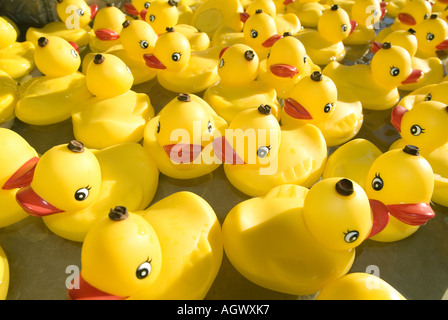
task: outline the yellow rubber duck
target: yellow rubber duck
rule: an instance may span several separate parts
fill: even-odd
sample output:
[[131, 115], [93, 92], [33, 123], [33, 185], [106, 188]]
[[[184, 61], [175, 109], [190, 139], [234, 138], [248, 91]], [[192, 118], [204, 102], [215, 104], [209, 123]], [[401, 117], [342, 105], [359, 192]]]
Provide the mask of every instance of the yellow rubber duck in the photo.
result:
[[36, 49], [34, 54], [36, 66], [43, 76], [33, 77], [23, 82], [19, 87], [19, 100], [15, 109], [16, 117], [25, 123], [35, 125], [49, 125], [61, 122], [70, 119], [73, 108], [78, 105], [83, 103], [93, 97], [87, 87], [85, 75], [78, 71], [81, 64], [81, 60], [78, 52], [68, 41], [56, 36], [40, 37], [36, 44]]
[[[439, 83], [442, 79], [444, 74], [444, 67], [442, 61], [437, 57], [433, 57], [421, 58], [416, 56], [418, 48], [418, 43], [415, 30], [411, 28], [408, 30], [398, 30], [392, 32], [384, 38], [384, 41], [405, 48], [411, 56], [411, 64], [413, 69], [422, 70], [422, 75], [416, 82], [398, 86], [398, 89], [403, 91], [410, 92], [427, 85]], [[383, 45], [373, 40], [371, 48], [371, 52], [375, 52]]]
[[309, 55], [312, 61], [318, 65], [323, 66], [327, 65], [330, 61], [340, 61], [346, 56], [346, 50], [343, 42], [356, 27], [356, 23], [350, 20], [348, 13], [337, 5], [333, 5], [331, 8], [324, 11], [319, 19], [317, 29], [304, 29], [297, 35], [298, 39], [302, 42], [306, 49], [307, 54]]
[[411, 92], [404, 96], [400, 101], [399, 105], [406, 108], [406, 109], [411, 110], [415, 104], [420, 102], [432, 100], [442, 102], [448, 105], [448, 97], [447, 93], [448, 87], [448, 79], [443, 81], [438, 84], [434, 84], [425, 86]]
[[91, 52], [98, 53], [104, 52], [112, 47], [121, 43], [120, 34], [123, 28], [123, 24], [127, 19], [126, 14], [119, 9], [114, 4], [108, 3], [106, 7], [101, 8], [97, 13], [95, 17], [91, 33], [90, 34], [89, 47]]
[[101, 150], [91, 150], [85, 147], [78, 141], [74, 140], [69, 143], [56, 146], [44, 153], [36, 166], [31, 184], [20, 189], [16, 195], [17, 201], [27, 213], [33, 216], [43, 217], [44, 222], [51, 231], [60, 237], [74, 241], [82, 242], [91, 226], [103, 217], [108, 210], [120, 203], [125, 205], [135, 211], [145, 209], [153, 199], [158, 185], [159, 172], [155, 163], [139, 143], [125, 143]]
[[333, 281], [322, 289], [315, 298], [315, 300], [407, 300], [404, 296], [388, 283], [379, 277], [371, 274], [358, 272], [348, 274]]
[[372, 232], [371, 240], [386, 242], [392, 242], [401, 240], [410, 236], [435, 215], [430, 203], [434, 188], [434, 175], [432, 167], [426, 159], [419, 154], [419, 148], [408, 144], [403, 148], [391, 150], [383, 153], [373, 144], [369, 141], [364, 139], [355, 139], [346, 143], [329, 156], [325, 169], [322, 175], [323, 179], [338, 176], [344, 173], [346, 177], [351, 178], [363, 186], [370, 201], [373, 216], [377, 226]]
[[220, 268], [223, 254], [221, 227], [214, 210], [204, 199], [191, 192], [177, 192], [159, 201], [143, 212], [128, 212], [126, 207], [120, 206], [110, 210], [109, 216], [102, 219], [88, 233], [82, 247], [81, 256], [82, 269], [78, 280], [79, 288], [68, 289], [68, 298], [75, 300], [200, 300], [204, 299], [215, 279]]
[[14, 131], [4, 128], [0, 128], [0, 146], [2, 150], [0, 157], [1, 164], [0, 169], [0, 203], [2, 203], [2, 213], [0, 216], [0, 228], [13, 224], [26, 218], [27, 214], [18, 204], [15, 199], [16, 193], [20, 187], [24, 187], [30, 184], [33, 176], [35, 166], [39, 159], [39, 157], [35, 149], [29, 145], [27, 141]]
[[444, 51], [448, 50], [448, 24], [443, 19], [438, 17], [436, 14], [432, 14], [429, 19], [427, 19], [421, 23], [415, 28], [418, 44], [418, 48], [416, 56], [423, 58], [434, 57], [438, 57], [437, 51]]
[[15, 80], [19, 80], [30, 73], [35, 68], [34, 57], [34, 46], [30, 41], [17, 42], [18, 32], [13, 24], [6, 18], [0, 16], [0, 70], [6, 73]]
[[6, 300], [7, 295], [9, 288], [9, 279], [10, 275], [9, 269], [9, 265], [7, 257], [3, 249], [0, 246], [0, 300]]
[[337, 62], [331, 62], [323, 69], [322, 73], [332, 79], [335, 83], [338, 89], [338, 93], [342, 95], [355, 95], [365, 109], [376, 110], [385, 110], [394, 107], [400, 99], [400, 95], [397, 87], [404, 84], [415, 83], [420, 77], [422, 73], [421, 70], [412, 69], [411, 55], [403, 48], [399, 46], [392, 46], [389, 42], [384, 42], [380, 50], [375, 53], [369, 65], [365, 64], [344, 65]]
[[324, 11], [330, 8], [333, 3], [329, 4], [323, 2], [318, 0], [292, 0], [288, 1], [284, 1], [288, 4], [285, 7], [286, 12], [295, 14], [299, 18], [301, 25], [305, 28], [309, 28], [313, 29], [317, 28], [318, 22], [323, 12]]
[[[135, 17], [145, 21], [147, 17], [150, 6], [157, 1], [151, 0], [134, 0], [130, 3], [126, 3], [123, 5], [125, 12]], [[175, 0], [177, 8], [179, 9], [179, 23], [186, 24], [190, 23], [196, 6], [203, 1], [189, 0]], [[173, 25], [168, 26], [172, 27]]]
[[236, 44], [222, 50], [220, 57], [220, 61], [218, 71], [220, 77], [220, 81], [206, 89], [203, 96], [204, 100], [229, 124], [238, 113], [249, 108], [257, 108], [262, 104], [267, 104], [273, 107], [272, 112], [279, 120], [281, 108], [278, 102], [276, 90], [265, 82], [256, 80], [258, 75], [259, 59], [255, 51], [249, 46], [242, 44]]
[[284, 102], [284, 106], [281, 118], [282, 125], [299, 126], [308, 123], [312, 124], [319, 128], [325, 138], [327, 146], [333, 146], [340, 145], [348, 141], [358, 134], [363, 122], [363, 112], [361, 103], [355, 99], [351, 101], [342, 101], [338, 98], [338, 94], [336, 86], [332, 80], [318, 71], [314, 71], [309, 77], [304, 77], [300, 79], [291, 91], [289, 96]]
[[408, 1], [409, 0], [388, 0], [387, 3], [386, 7], [387, 9], [387, 16], [391, 18], [396, 18], [399, 13]]
[[[400, 134], [401, 138], [391, 145], [390, 149], [402, 148], [402, 145], [409, 144], [417, 146], [421, 151], [421, 155], [430, 163], [434, 173], [434, 189], [432, 197], [432, 201], [438, 204], [448, 207], [448, 198], [447, 194], [448, 186], [448, 167], [445, 160], [448, 156], [448, 140], [445, 134], [445, 126], [448, 119], [448, 113], [447, 104], [435, 100], [440, 95], [436, 92], [441, 88], [431, 90], [430, 96], [434, 96], [434, 99], [421, 102], [414, 105], [411, 110], [398, 106], [393, 109], [391, 119], [392, 123]], [[445, 84], [445, 91], [447, 86]]]
[[266, 82], [276, 90], [279, 99], [286, 99], [288, 96], [290, 91], [294, 86], [302, 77], [310, 75], [313, 71], [321, 71], [321, 68], [315, 64], [307, 54], [304, 45], [296, 38], [288, 34], [283, 34], [282, 38], [275, 42], [271, 48], [269, 55], [265, 60], [260, 61], [258, 80]]
[[147, 66], [158, 70], [157, 79], [160, 85], [167, 90], [178, 93], [199, 93], [219, 81], [218, 69], [220, 48], [214, 47], [201, 51], [192, 51], [190, 43], [184, 35], [173, 28], [167, 28], [166, 32], [160, 35], [155, 45], [153, 53], [144, 56]]
[[15, 116], [15, 110], [18, 99], [19, 101], [18, 90], [18, 86], [17, 82], [13, 79], [4, 71], [0, 70], [0, 127], [5, 128], [11, 128], [14, 122]]
[[154, 115], [154, 109], [148, 95], [131, 90], [133, 83], [133, 77], [129, 69], [121, 59], [111, 54], [96, 54], [88, 65], [85, 76], [88, 90], [93, 94], [92, 98], [76, 106], [72, 111], [73, 130], [75, 138], [90, 148], [100, 149], [126, 142], [138, 142], [142, 140], [144, 128], [147, 123]]
[[263, 105], [256, 109], [248, 109], [238, 114], [230, 124], [223, 137], [214, 141], [214, 152], [223, 161], [225, 174], [231, 184], [240, 191], [249, 196], [261, 196], [266, 194], [273, 188], [279, 185], [288, 183], [310, 187], [319, 179], [324, 168], [327, 156], [327, 148], [324, 136], [318, 128], [311, 124], [307, 124], [297, 127], [279, 125], [278, 121], [272, 113], [270, 105]]
[[223, 135], [227, 125], [226, 121], [217, 115], [215, 111], [202, 99], [198, 96], [193, 94], [180, 94], [166, 105], [165, 105], [158, 115], [149, 121], [145, 128], [143, 145], [148, 152], [156, 161], [159, 169], [163, 174], [176, 179], [190, 179], [199, 177], [210, 173], [219, 167], [221, 163], [213, 154], [213, 143], [214, 139]]
[[368, 237], [372, 227], [372, 220], [368, 199], [362, 187], [347, 178], [332, 178], [318, 182], [309, 189], [301, 186], [287, 184], [275, 187], [263, 197], [257, 197], [242, 202], [235, 206], [226, 216], [222, 226], [224, 250], [231, 263], [244, 277], [258, 285], [271, 290], [297, 295], [314, 294], [336, 279], [346, 274], [354, 262], [356, 248]]
[[56, 36], [60, 37], [67, 41], [76, 43], [79, 48], [83, 48], [89, 44], [91, 28], [89, 24], [95, 17], [95, 16], [98, 11], [98, 5], [94, 4], [89, 6], [84, 0], [57, 0], [56, 9], [59, 21], [50, 22], [41, 28], [29, 27], [26, 33], [26, 40], [35, 44], [40, 37]]

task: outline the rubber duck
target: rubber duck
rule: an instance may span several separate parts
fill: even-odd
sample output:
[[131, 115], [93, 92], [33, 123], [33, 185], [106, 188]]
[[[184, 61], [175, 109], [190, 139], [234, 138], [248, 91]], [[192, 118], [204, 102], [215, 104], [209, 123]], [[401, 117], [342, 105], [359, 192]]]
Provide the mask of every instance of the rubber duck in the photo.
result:
[[202, 32], [206, 32], [211, 39], [212, 39], [217, 29], [222, 26], [228, 27], [235, 32], [241, 31], [244, 25], [240, 18], [240, 13], [244, 13], [244, 8], [240, 0], [230, 0], [226, 1], [216, 0], [205, 0], [198, 6], [193, 15], [190, 24]]
[[408, 1], [409, 0], [388, 0], [387, 3], [386, 8], [387, 6], [387, 16], [394, 19], [395, 18], [396, 18], [399, 13]]
[[258, 10], [246, 20], [242, 31], [232, 31], [230, 27], [223, 26], [218, 29], [213, 36], [211, 44], [213, 46], [217, 46], [223, 48], [227, 47], [233, 44], [243, 43], [251, 47], [257, 54], [260, 60], [266, 59], [272, 45], [282, 37], [278, 32], [274, 18], [260, 9], [256, 9]]
[[302, 27], [314, 29], [317, 28], [318, 22], [323, 12], [324, 11], [331, 7], [332, 3], [331, 4], [323, 3], [323, 1], [315, 0], [306, 0], [302, 1], [301, 0], [297, 1], [284, 1], [288, 3], [285, 7], [286, 12], [295, 14], [299, 19], [301, 23]]
[[355, 139], [346, 143], [329, 156], [325, 169], [322, 175], [322, 179], [339, 176], [343, 173], [349, 178], [362, 177], [359, 184], [363, 186], [370, 201], [373, 217], [377, 223], [370, 239], [382, 242], [395, 242], [406, 238], [414, 234], [422, 226], [436, 215], [430, 205], [431, 198], [434, 190], [434, 173], [430, 164], [419, 152], [419, 148], [408, 144], [403, 148], [390, 150], [383, 153], [370, 141], [363, 139]]
[[155, 45], [153, 53], [145, 55], [144, 58], [148, 67], [158, 70], [157, 79], [160, 85], [167, 90], [178, 93], [199, 93], [219, 81], [218, 71], [220, 47], [212, 47], [203, 51], [192, 51], [190, 43], [184, 35], [173, 28], [167, 28], [166, 32], [160, 35]]
[[7, 257], [1, 246], [0, 249], [0, 300], [6, 300], [9, 288], [9, 265]]
[[133, 83], [133, 77], [129, 69], [121, 59], [111, 54], [96, 54], [88, 65], [85, 77], [88, 90], [92, 93], [93, 97], [72, 109], [73, 130], [75, 138], [83, 143], [89, 148], [100, 149], [126, 142], [138, 142], [142, 140], [145, 125], [154, 115], [154, 109], [148, 95], [131, 90]]
[[180, 94], [165, 105], [158, 115], [150, 120], [145, 128], [143, 145], [148, 152], [157, 162], [159, 170], [167, 176], [177, 179], [192, 179], [208, 174], [217, 169], [221, 163], [219, 159], [215, 159], [213, 151], [213, 142], [215, 138], [223, 135], [227, 125], [226, 121], [217, 115], [210, 105], [197, 95], [191, 94]]
[[338, 99], [338, 94], [336, 86], [332, 80], [318, 71], [315, 71], [308, 77], [301, 78], [290, 92], [289, 96], [284, 102], [284, 106], [280, 121], [284, 125], [298, 126], [307, 123], [313, 124], [321, 130], [328, 147], [340, 145], [348, 141], [358, 134], [363, 122], [363, 112], [361, 103], [354, 98], [350, 101], [342, 101]]
[[19, 100], [15, 109], [16, 117], [25, 123], [35, 125], [49, 125], [61, 122], [70, 119], [73, 108], [79, 104], [83, 103], [92, 97], [87, 87], [85, 76], [78, 70], [81, 64], [80, 56], [77, 50], [67, 41], [57, 36], [40, 37], [37, 42], [34, 57], [36, 66], [43, 76], [33, 77], [23, 82], [19, 87]]
[[30, 185], [22, 188], [16, 194], [16, 199], [19, 204], [29, 215], [41, 217], [48, 228], [57, 235], [68, 240], [82, 242], [92, 225], [106, 215], [105, 212], [114, 207], [119, 203], [123, 204], [135, 211], [145, 209], [153, 199], [158, 185], [159, 173], [155, 163], [139, 143], [126, 143], [117, 145], [101, 150], [91, 150], [85, 147], [81, 142], [74, 140], [69, 143], [55, 146], [42, 155], [34, 170], [34, 175]]
[[256, 80], [258, 75], [259, 59], [255, 51], [249, 46], [242, 44], [236, 44], [222, 50], [220, 57], [220, 61], [218, 71], [220, 77], [220, 81], [206, 89], [203, 96], [204, 100], [229, 124], [238, 113], [249, 108], [257, 108], [262, 104], [267, 104], [273, 107], [272, 112], [279, 120], [281, 108], [278, 102], [275, 89], [265, 82]]
[[12, 23], [7, 19], [0, 16], [0, 69], [6, 73], [15, 80], [17, 81], [29, 74], [29, 72], [33, 71], [35, 67], [34, 58], [34, 46], [30, 41], [17, 42], [18, 32]]
[[448, 105], [448, 97], [447, 93], [448, 87], [448, 81], [446, 80], [436, 84], [428, 85], [415, 90], [408, 94], [403, 97], [400, 101], [399, 105], [407, 109], [407, 110], [411, 110], [415, 104], [425, 101], [438, 101], [444, 103]]
[[84, 0], [57, 0], [56, 9], [59, 21], [50, 22], [41, 28], [29, 27], [26, 33], [26, 40], [35, 44], [40, 37], [56, 36], [60, 37], [67, 41], [76, 43], [79, 48], [83, 48], [89, 44], [91, 28], [89, 24], [94, 19], [96, 14], [98, 11], [98, 5], [94, 4], [89, 6]]
[[[442, 79], [444, 74], [444, 69], [442, 61], [436, 57], [420, 58], [416, 56], [418, 48], [418, 42], [415, 30], [411, 28], [408, 30], [398, 30], [392, 32], [384, 38], [384, 41], [405, 48], [411, 56], [411, 64], [413, 69], [422, 70], [422, 75], [415, 83], [411, 83], [398, 86], [398, 89], [407, 92], [413, 91], [421, 87], [431, 84], [439, 83]], [[383, 45], [373, 40], [371, 47], [371, 51], [375, 53]]]
[[30, 183], [33, 176], [35, 166], [39, 159], [39, 157], [35, 149], [28, 144], [28, 142], [17, 133], [9, 129], [4, 128], [0, 128], [0, 146], [2, 150], [0, 157], [1, 166], [0, 167], [0, 202], [2, 205], [2, 213], [0, 216], [0, 228], [6, 227], [22, 220], [28, 216], [24, 210], [18, 205], [15, 199], [16, 193], [19, 188], [26, 186]]
[[[145, 21], [148, 15], [148, 11], [154, 0], [134, 0], [130, 3], [126, 3], [123, 5], [125, 12], [137, 18]], [[179, 11], [179, 18], [178, 22], [184, 24], [189, 24], [191, 21], [195, 7], [203, 1], [187, 0], [178, 0], [176, 5]], [[172, 27], [173, 25], [168, 26]]]
[[68, 290], [69, 299], [78, 300], [204, 300], [220, 269], [223, 253], [221, 227], [214, 210], [204, 199], [193, 193], [183, 191], [171, 195], [159, 201], [143, 212], [128, 212], [126, 207], [118, 206], [111, 210], [109, 215], [94, 225], [87, 235], [81, 249], [81, 272], [78, 279], [79, 287]]
[[[368, 198], [361, 186], [346, 178], [332, 178], [318, 182], [309, 189], [301, 186], [288, 184], [275, 187], [264, 196], [250, 199], [237, 204], [226, 216], [222, 226], [222, 232], [225, 253], [234, 267], [247, 279], [258, 285], [271, 290], [297, 295], [306, 295], [316, 293], [334, 280], [346, 274], [354, 262], [356, 248], [368, 237], [372, 227], [372, 220]], [[265, 266], [260, 270], [260, 264]]]
[[287, 33], [284, 33], [282, 38], [274, 43], [267, 58], [261, 61], [260, 62], [258, 79], [262, 81], [266, 82], [276, 90], [279, 99], [287, 99], [289, 92], [302, 77], [307, 76], [316, 71], [321, 71], [321, 68], [315, 64], [307, 54], [304, 45], [296, 38]]
[[127, 19], [126, 14], [109, 2], [105, 7], [101, 8], [97, 13], [95, 17], [91, 33], [90, 34], [89, 47], [91, 52], [97, 53], [101, 53], [106, 51], [110, 48], [121, 43], [120, 34], [123, 28], [123, 24]]
[[222, 139], [214, 139], [214, 147], [215, 155], [219, 157], [224, 164], [224, 170], [227, 178], [234, 187], [243, 193], [250, 196], [263, 196], [276, 186], [287, 183], [301, 185], [308, 188], [319, 179], [324, 168], [327, 156], [327, 148], [324, 136], [318, 128], [311, 124], [306, 124], [297, 127], [287, 126], [281, 126], [271, 111], [273, 109], [268, 105], [260, 105], [258, 109], [252, 108], [241, 112], [232, 120]]
[[341, 8], [337, 5], [333, 5], [331, 8], [324, 11], [319, 19], [318, 23], [317, 30], [308, 28], [304, 29], [297, 35], [298, 39], [302, 42], [306, 49], [307, 54], [309, 55], [312, 61], [318, 65], [323, 66], [332, 61], [340, 61], [346, 56], [346, 50], [343, 42], [356, 27], [356, 23], [350, 20], [349, 16], [346, 11]]
[[[409, 110], [399, 105], [392, 110], [391, 122], [400, 134], [401, 138], [396, 141], [391, 145], [390, 149], [402, 148], [402, 145], [411, 144], [417, 146], [420, 150], [422, 155], [430, 164], [434, 172], [434, 189], [432, 197], [432, 201], [443, 206], [448, 206], [448, 199], [447, 195], [448, 185], [447, 181], [448, 173], [448, 167], [445, 160], [448, 156], [448, 139], [444, 133], [445, 129], [446, 121], [448, 121], [448, 113], [447, 104], [438, 101], [434, 99], [421, 102], [416, 104]], [[438, 96], [437, 90], [432, 90], [430, 95], [434, 94], [435, 98]]]
[[18, 99], [19, 101], [18, 92], [18, 86], [17, 82], [13, 79], [4, 71], [0, 70], [0, 128], [11, 128], [13, 125], [15, 117], [15, 109]]
[[438, 57], [438, 51], [448, 50], [448, 24], [443, 19], [438, 17], [436, 14], [432, 14], [429, 19], [427, 19], [421, 23], [415, 28], [418, 44], [418, 48], [416, 56], [423, 58], [434, 57]]
[[356, 272], [358, 273], [353, 273], [347, 274], [333, 281], [322, 289], [317, 295], [315, 300], [407, 300], [404, 296], [388, 283], [379, 277], [368, 273]]
[[369, 65], [365, 64], [344, 65], [334, 61], [330, 63], [323, 69], [322, 73], [332, 79], [335, 83], [338, 89], [338, 93], [342, 95], [347, 95], [354, 94], [361, 103], [363, 108], [373, 110], [385, 110], [394, 107], [400, 99], [400, 95], [397, 86], [405, 84], [414, 83], [419, 79], [422, 73], [421, 70], [412, 69], [411, 62], [411, 56], [405, 49], [399, 46], [392, 46], [389, 42], [385, 42], [380, 50], [375, 53]]

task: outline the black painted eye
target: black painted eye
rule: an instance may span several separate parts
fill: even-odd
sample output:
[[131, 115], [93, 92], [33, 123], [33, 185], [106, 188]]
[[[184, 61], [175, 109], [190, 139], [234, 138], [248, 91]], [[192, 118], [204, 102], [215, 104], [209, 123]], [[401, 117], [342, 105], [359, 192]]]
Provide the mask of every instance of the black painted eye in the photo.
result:
[[176, 54], [175, 52], [172, 56], [172, 60], [176, 62], [180, 60], [181, 58], [181, 53], [176, 52]]
[[345, 32], [349, 29], [348, 28], [346, 24], [344, 24], [341, 26], [341, 30], [344, 32]]
[[391, 75], [395, 77], [396, 76], [398, 76], [400, 72], [399, 68], [395, 67], [391, 67], [390, 72]]
[[209, 133], [212, 133], [213, 129], [211, 122], [210, 120], [208, 123], [208, 127], [207, 128]]
[[150, 7], [151, 3], [149, 2], [145, 2], [144, 7], [146, 9], [148, 9]]
[[383, 188], [384, 184], [383, 180], [382, 179], [379, 174], [375, 174], [375, 176], [373, 180], [372, 181], [372, 188], [377, 191], [381, 190]]
[[424, 20], [428, 19], [429, 18], [429, 14], [425, 14], [424, 16]]
[[305, 55], [303, 58], [303, 62], [306, 63], [307, 62], [307, 58]]
[[77, 12], [79, 16], [84, 16], [85, 13], [83, 9], [78, 9]]
[[432, 41], [435, 37], [436, 36], [432, 33], [427, 33], [426, 38], [428, 41]]
[[426, 97], [424, 101], [430, 101], [432, 98], [432, 96], [430, 92]]
[[146, 261], [143, 263], [137, 268], [136, 275], [138, 279], [143, 279], [147, 277], [151, 272], [152, 267], [151, 266], [151, 261]]
[[78, 57], [78, 53], [74, 48], [73, 50], [72, 48], [71, 53], [74, 58], [77, 58]]
[[158, 122], [157, 127], [157, 131], [155, 132], [160, 133], [160, 129], [161, 127], [160, 122]]
[[415, 136], [419, 136], [420, 134], [424, 133], [424, 129], [423, 129], [418, 125], [413, 125], [410, 129], [411, 134]]
[[150, 22], [154, 22], [156, 18], [152, 13], [149, 17], [149, 20]]
[[250, 35], [253, 39], [254, 38], [258, 37], [258, 32], [255, 30], [251, 30]]
[[324, 108], [324, 112], [327, 113], [331, 111], [334, 105], [332, 104], [334, 103], [329, 103], [327, 104], [326, 104]]
[[269, 153], [271, 147], [269, 146], [264, 146], [260, 147], [257, 151], [257, 156], [261, 158], [262, 158], [266, 157]]
[[91, 188], [91, 187], [88, 186], [77, 190], [75, 193], [75, 199], [78, 201], [83, 201], [89, 196], [89, 192]]
[[225, 64], [225, 63], [224, 59], [221, 59], [219, 64], [219, 68], [222, 68]]
[[352, 243], [356, 241], [357, 240], [359, 236], [359, 232], [355, 230], [351, 231], [347, 231], [347, 233], [344, 233], [344, 241], [348, 243]]
[[149, 43], [145, 40], [141, 40], [143, 41], [140, 41], [140, 45], [142, 49], [147, 49], [149, 47]]

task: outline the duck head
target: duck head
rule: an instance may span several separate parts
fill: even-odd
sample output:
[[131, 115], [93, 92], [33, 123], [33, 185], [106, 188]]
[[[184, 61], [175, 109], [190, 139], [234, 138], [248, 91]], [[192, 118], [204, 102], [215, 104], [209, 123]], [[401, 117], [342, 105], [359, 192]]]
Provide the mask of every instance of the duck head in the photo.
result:
[[277, 27], [273, 18], [268, 14], [259, 9], [248, 19], [244, 25], [243, 30], [244, 37], [246, 44], [255, 49], [260, 48], [270, 48], [275, 42], [282, 37], [277, 32]]
[[441, 50], [448, 50], [448, 25], [443, 19], [439, 18], [437, 14], [432, 14], [430, 17], [421, 23], [415, 28], [416, 32], [416, 36], [418, 41], [418, 47], [422, 52], [430, 54], [435, 54], [436, 51]]
[[159, 1], [153, 1], [146, 11], [145, 16], [145, 21], [152, 27], [156, 34], [164, 33], [167, 27], [174, 27], [178, 22], [179, 16], [179, 12], [177, 8], [178, 0], [166, 0], [162, 1], [158, 0]]
[[236, 44], [225, 48], [221, 51], [218, 72], [220, 79], [223, 83], [234, 85], [242, 85], [247, 84], [255, 80], [258, 76], [259, 58], [255, 51], [250, 47], [244, 44]]
[[150, 54], [154, 51], [154, 47], [158, 37], [151, 26], [143, 20], [136, 20], [132, 21], [126, 20], [123, 24], [123, 29], [120, 35], [122, 45], [128, 55], [133, 58], [137, 60], [144, 61], [144, 55]]
[[112, 41], [120, 39], [120, 34], [122, 30], [124, 21], [126, 20], [126, 16], [120, 9], [116, 7], [112, 4], [108, 4], [107, 6], [99, 10], [94, 20], [93, 31], [98, 39], [102, 41]]
[[287, 34], [274, 43], [267, 58], [267, 66], [272, 74], [278, 77], [296, 79], [303, 73], [309, 63], [305, 48], [301, 41], [294, 37]]
[[89, 6], [84, 0], [57, 0], [56, 10], [59, 17], [61, 21], [65, 23], [73, 18], [74, 13], [77, 17], [76, 22], [78, 22], [78, 29], [88, 25], [95, 17], [97, 13], [99, 8], [97, 4], [93, 4]]
[[354, 31], [357, 25], [356, 21], [351, 21], [348, 13], [337, 5], [332, 5], [331, 8], [324, 11], [319, 19], [317, 28], [321, 36], [330, 43], [337, 43], [347, 38], [350, 33]]

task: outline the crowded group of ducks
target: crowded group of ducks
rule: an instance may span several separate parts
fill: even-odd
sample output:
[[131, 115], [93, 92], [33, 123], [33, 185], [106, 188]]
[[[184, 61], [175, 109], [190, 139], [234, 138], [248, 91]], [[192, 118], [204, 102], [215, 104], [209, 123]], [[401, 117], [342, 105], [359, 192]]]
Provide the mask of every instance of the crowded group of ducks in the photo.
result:
[[[29, 216], [41, 217], [50, 231], [63, 238], [82, 243], [82, 267], [77, 286], [67, 289], [69, 299], [204, 299], [219, 272], [224, 252], [240, 274], [261, 287], [294, 295], [317, 294], [316, 299], [406, 299], [384, 280], [366, 273], [348, 273], [355, 259], [355, 249], [365, 241], [395, 242], [411, 236], [435, 216], [431, 203], [448, 206], [448, 84], [441, 56], [448, 47], [448, 0], [403, 0], [294, 0], [134, 0], [119, 8], [111, 4], [100, 8], [80, 0], [58, 0], [56, 9], [60, 20], [38, 28], [29, 28], [19, 43], [19, 29], [9, 17], [0, 17], [0, 175], [0, 229], [18, 222]], [[174, 179], [191, 180], [211, 173], [222, 164], [230, 185], [251, 198], [236, 205], [220, 224], [212, 206], [193, 192], [179, 191], [153, 204], [160, 173]], [[51, 125], [72, 119], [74, 139], [40, 154], [12, 128], [15, 121], [34, 126]], [[356, 138], [363, 124], [363, 113], [390, 110], [390, 122], [401, 136], [385, 153], [367, 139]], [[157, 114], [149, 95], [132, 89], [153, 80], [175, 96]], [[9, 272], [6, 254], [0, 248], [0, 298], [7, 298]], [[347, 47], [364, 46], [368, 62], [346, 63]], [[392, 23], [383, 26], [386, 16]]]

